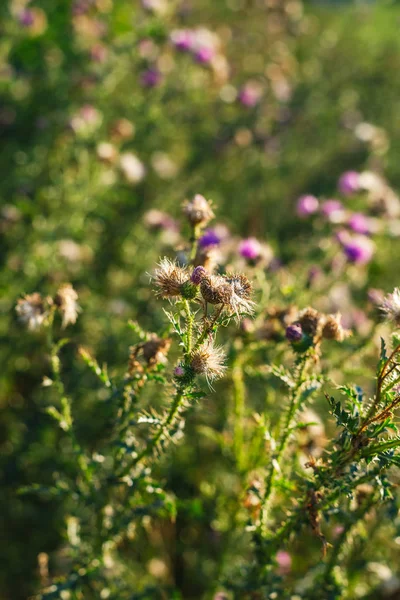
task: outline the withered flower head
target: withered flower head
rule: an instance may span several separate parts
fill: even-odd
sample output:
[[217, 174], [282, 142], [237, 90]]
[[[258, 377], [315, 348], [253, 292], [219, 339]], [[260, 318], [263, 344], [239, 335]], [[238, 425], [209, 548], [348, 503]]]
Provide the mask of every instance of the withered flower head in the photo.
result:
[[205, 197], [200, 194], [196, 194], [191, 201], [186, 201], [183, 206], [183, 211], [187, 218], [190, 223], [194, 226], [201, 225], [205, 226], [215, 216], [210, 204]]
[[205, 302], [215, 305], [221, 304], [222, 305], [235, 313], [237, 319], [239, 319], [241, 313], [253, 314], [254, 310], [254, 303], [251, 299], [252, 285], [246, 276], [242, 274], [228, 274], [223, 276], [213, 275], [207, 275], [203, 277], [200, 286], [200, 290]]
[[171, 344], [171, 340], [168, 338], [160, 338], [155, 334], [151, 334], [150, 339], [143, 344], [142, 349], [143, 356], [145, 360], [149, 366], [153, 366], [157, 364], [164, 363], [166, 362], [166, 357], [169, 351]]
[[380, 308], [385, 315], [387, 319], [393, 322], [398, 326], [400, 326], [400, 288], [395, 288], [393, 292], [384, 297]]
[[200, 375], [205, 375], [208, 381], [212, 381], [219, 378], [223, 377], [226, 367], [224, 363], [225, 359], [225, 354], [222, 348], [217, 346], [211, 341], [207, 341], [201, 345], [198, 349], [194, 351], [191, 357], [190, 366], [195, 374]]
[[214, 305], [221, 304], [229, 306], [230, 304], [230, 299], [232, 295], [232, 286], [226, 281], [224, 277], [217, 275], [210, 275], [212, 274], [203, 276], [200, 285], [200, 290], [203, 297], [206, 302]]
[[304, 332], [311, 337], [315, 336], [318, 330], [321, 320], [321, 315], [315, 308], [309, 307], [300, 312], [298, 321], [300, 324]]
[[186, 282], [190, 281], [190, 276], [186, 270], [167, 258], [163, 258], [157, 266], [154, 275], [154, 281], [157, 289], [156, 293], [158, 297], [165, 298], [179, 298], [182, 294], [182, 287]]
[[36, 292], [25, 296], [17, 301], [16, 311], [22, 323], [24, 323], [31, 330], [38, 330], [43, 323], [47, 315], [44, 301], [39, 293]]
[[255, 303], [251, 300], [252, 288], [252, 284], [244, 274], [228, 274], [224, 276], [225, 281], [232, 287], [232, 293], [229, 302], [230, 307], [236, 315], [238, 319], [241, 313], [253, 314]]
[[326, 315], [323, 320], [322, 331], [322, 337], [326, 339], [332, 339], [341, 342], [346, 338], [350, 336], [351, 332], [348, 330], [344, 329], [341, 323], [341, 313]]
[[80, 309], [77, 302], [78, 296], [77, 292], [73, 288], [71, 284], [63, 284], [58, 290], [53, 303], [58, 307], [62, 316], [62, 327], [65, 328], [69, 323], [74, 324], [77, 319], [78, 313]]

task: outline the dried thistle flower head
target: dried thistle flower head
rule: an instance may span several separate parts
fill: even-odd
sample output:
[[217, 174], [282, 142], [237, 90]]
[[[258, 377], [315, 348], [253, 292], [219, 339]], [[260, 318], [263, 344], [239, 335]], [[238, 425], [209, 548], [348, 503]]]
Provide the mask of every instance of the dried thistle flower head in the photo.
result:
[[208, 381], [213, 381], [220, 378], [224, 375], [226, 368], [224, 363], [225, 361], [225, 354], [222, 348], [217, 346], [211, 341], [207, 341], [200, 346], [197, 350], [195, 350], [191, 356], [190, 366], [194, 373], [198, 375], [205, 375]]
[[167, 258], [163, 258], [157, 266], [154, 273], [154, 281], [157, 289], [156, 292], [157, 296], [163, 298], [179, 298], [182, 294], [182, 286], [189, 281], [190, 283], [190, 277], [186, 270]]
[[215, 305], [221, 304], [229, 307], [232, 294], [232, 286], [226, 281], [224, 277], [217, 275], [204, 275], [200, 284], [200, 290], [203, 297], [206, 302]]
[[321, 315], [315, 308], [309, 307], [300, 312], [298, 320], [302, 328], [303, 332], [311, 337], [315, 336], [318, 330], [321, 320]]
[[186, 201], [183, 207], [183, 211], [187, 218], [190, 223], [194, 226], [201, 225], [205, 226], [215, 216], [210, 204], [205, 197], [200, 194], [196, 194], [191, 201]]
[[25, 296], [17, 301], [16, 311], [21, 322], [27, 326], [30, 331], [38, 330], [42, 325], [47, 315], [44, 301], [42, 297], [39, 293], [36, 292]]
[[322, 337], [326, 339], [331, 339], [341, 342], [352, 334], [349, 330], [344, 329], [341, 323], [341, 313], [327, 315], [323, 318], [322, 333]]
[[252, 290], [252, 285], [248, 278], [243, 274], [228, 274], [224, 276], [225, 281], [232, 287], [232, 293], [229, 302], [230, 307], [236, 315], [239, 319], [240, 313], [253, 314], [255, 303], [251, 300]]
[[142, 349], [143, 357], [149, 366], [153, 366], [157, 364], [164, 363], [167, 361], [166, 357], [168, 353], [171, 346], [171, 339], [167, 338], [160, 338], [155, 334], [151, 334], [150, 339], [143, 344]]
[[380, 308], [385, 315], [387, 319], [393, 322], [398, 326], [400, 326], [400, 288], [395, 288], [393, 292], [384, 297]]
[[205, 302], [215, 305], [221, 304], [222, 305], [235, 313], [237, 320], [239, 320], [241, 313], [252, 314], [254, 311], [254, 303], [251, 299], [252, 285], [246, 276], [242, 274], [228, 274], [223, 276], [213, 275], [204, 275], [200, 285], [200, 290]]
[[128, 375], [132, 375], [134, 373], [139, 373], [143, 372], [143, 367], [139, 359], [140, 357], [144, 360], [148, 367], [153, 367], [157, 365], [166, 363], [167, 359], [166, 357], [171, 346], [171, 339], [167, 338], [159, 338], [156, 334], [152, 333], [146, 341], [130, 347], [130, 352], [128, 366]]
[[71, 284], [63, 284], [58, 290], [54, 300], [55, 305], [58, 307], [62, 316], [62, 327], [65, 328], [69, 324], [75, 324], [80, 308], [77, 302], [78, 296], [77, 292], [74, 289]]

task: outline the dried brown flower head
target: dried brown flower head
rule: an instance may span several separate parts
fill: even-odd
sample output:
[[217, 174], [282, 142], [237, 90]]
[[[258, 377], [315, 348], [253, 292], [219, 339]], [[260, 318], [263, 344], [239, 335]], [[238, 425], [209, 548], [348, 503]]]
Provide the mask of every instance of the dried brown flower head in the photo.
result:
[[326, 339], [332, 339], [341, 342], [346, 338], [350, 336], [351, 332], [348, 330], [344, 329], [341, 323], [341, 313], [326, 315], [323, 320], [322, 331], [322, 337]]
[[251, 299], [252, 285], [246, 276], [242, 274], [228, 274], [223, 276], [213, 275], [208, 275], [203, 278], [200, 285], [200, 290], [203, 297], [206, 302], [214, 305], [222, 305], [235, 313], [237, 319], [239, 320], [241, 313], [253, 314], [254, 308], [254, 303]]
[[202, 225], [206, 225], [215, 216], [210, 204], [205, 197], [200, 194], [196, 194], [191, 201], [186, 201], [183, 206], [183, 211], [186, 216], [188, 220], [193, 226]]
[[232, 293], [228, 304], [239, 319], [240, 313], [252, 314], [254, 311], [254, 303], [251, 299], [252, 291], [252, 284], [244, 274], [227, 274], [224, 278], [232, 288]]
[[156, 334], [152, 334], [149, 340], [144, 343], [142, 349], [143, 356], [148, 365], [154, 366], [153, 365], [166, 362], [166, 356], [168, 353], [171, 346], [171, 339], [167, 338], [159, 338]]
[[78, 295], [71, 284], [63, 284], [58, 290], [53, 303], [58, 307], [62, 316], [62, 327], [65, 328], [69, 323], [74, 324], [77, 319], [78, 313], [80, 309], [78, 303], [77, 304]]
[[156, 292], [157, 296], [163, 298], [179, 298], [182, 294], [182, 286], [190, 280], [190, 276], [186, 270], [167, 258], [163, 258], [157, 267], [154, 274], [154, 281], [157, 289]]
[[224, 305], [229, 305], [232, 294], [232, 286], [228, 283], [224, 277], [217, 275], [207, 275], [203, 277], [200, 286], [200, 290], [203, 297], [206, 302], [215, 305], [221, 304]]
[[128, 369], [128, 374], [132, 375], [135, 372], [142, 372], [143, 368], [139, 360], [140, 356], [150, 368], [159, 364], [163, 364], [167, 361], [166, 357], [171, 346], [171, 339], [167, 338], [159, 338], [156, 334], [152, 333], [149, 338], [149, 339], [144, 342], [131, 347], [130, 351]]
[[321, 315], [315, 308], [309, 307], [300, 312], [298, 320], [304, 332], [311, 337], [315, 336], [318, 330], [319, 326], [321, 322]]
[[200, 346], [197, 350], [195, 350], [191, 356], [190, 366], [195, 374], [200, 375], [205, 375], [208, 381], [212, 381], [216, 379], [220, 378], [224, 375], [226, 368], [224, 363], [225, 359], [225, 354], [222, 348], [217, 346], [211, 341], [207, 341]]
[[42, 297], [39, 293], [36, 292], [25, 296], [17, 301], [16, 311], [22, 323], [24, 323], [31, 330], [38, 330], [43, 323], [47, 315], [45, 303]]

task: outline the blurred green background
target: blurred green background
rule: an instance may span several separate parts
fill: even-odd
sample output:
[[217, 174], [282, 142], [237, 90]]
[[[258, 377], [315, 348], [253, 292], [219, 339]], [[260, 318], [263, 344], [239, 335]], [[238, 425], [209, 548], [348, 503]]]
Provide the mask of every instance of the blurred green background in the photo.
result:
[[[330, 198], [337, 193], [337, 179], [343, 171], [371, 169], [385, 176], [396, 190], [400, 185], [400, 7], [398, 2], [301, 2], [297, 0], [191, 0], [176, 1], [84, 0], [4, 0], [0, 4], [0, 173], [1, 292], [0, 457], [1, 486], [0, 491], [0, 599], [22, 600], [39, 588], [38, 553], [61, 549], [65, 509], [61, 500], [20, 497], [16, 491], [26, 483], [51, 481], [53, 471], [63, 464], [58, 433], [44, 411], [42, 377], [48, 371], [40, 334], [27, 335], [15, 318], [14, 305], [21, 294], [37, 291], [52, 294], [59, 284], [69, 280], [78, 291], [83, 311], [72, 334], [74, 342], [64, 350], [66, 384], [86, 425], [81, 435], [95, 444], [99, 428], [91, 421], [98, 399], [89, 376], [74, 365], [77, 344], [82, 343], [116, 372], [126, 360], [132, 336], [126, 326], [128, 319], [139, 319], [150, 331], [162, 321], [147, 286], [148, 276], [160, 250], [170, 252], [175, 239], [163, 236], [155, 243], [142, 218], [151, 208], [169, 212], [177, 218], [182, 200], [197, 191], [213, 199], [222, 220], [234, 235], [252, 235], [268, 241], [285, 264], [295, 258], [300, 244], [307, 244], [311, 236], [311, 224], [297, 220], [294, 202], [302, 192]], [[370, 274], [371, 286], [389, 288], [395, 284], [399, 245], [396, 238], [385, 241]], [[175, 47], [170, 35], [177, 30], [202, 27], [214, 50], [213, 60], [203, 62]], [[182, 497], [195, 495], [197, 472], [189, 473], [187, 482], [178, 481], [178, 467], [168, 475]], [[194, 566], [180, 586], [188, 598], [203, 575]], [[250, 82], [259, 97], [252, 107], [240, 100], [240, 90]], [[188, 463], [199, 449], [187, 446]]]

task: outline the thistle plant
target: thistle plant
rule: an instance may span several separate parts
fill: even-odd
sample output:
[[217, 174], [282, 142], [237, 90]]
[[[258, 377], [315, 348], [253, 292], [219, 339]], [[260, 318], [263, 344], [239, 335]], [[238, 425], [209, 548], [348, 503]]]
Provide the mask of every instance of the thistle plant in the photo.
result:
[[[201, 240], [214, 212], [209, 201], [199, 194], [182, 206], [189, 234], [177, 257], [162, 257], [151, 270], [149, 286], [162, 316], [159, 331], [147, 332], [136, 320], [128, 323], [134, 341], [127, 352], [123, 371], [114, 375], [81, 345], [77, 353], [102, 390], [98, 413], [102, 428], [92, 444], [85, 439], [81, 413], [63, 378], [62, 352], [74, 342], [64, 337], [65, 329], [76, 322], [79, 315], [78, 294], [70, 284], [63, 284], [51, 298], [35, 292], [17, 301], [16, 311], [20, 321], [35, 334], [44, 333], [49, 361], [42, 385], [48, 394], [46, 412], [61, 428], [62, 468], [54, 473], [52, 486], [36, 482], [21, 489], [20, 493], [62, 498], [66, 509], [61, 567], [51, 567], [52, 581], [46, 575], [38, 598], [121, 598], [185, 598], [184, 587], [179, 584], [183, 567], [173, 568], [170, 535], [162, 531], [176, 528], [187, 506], [171, 486], [166, 465], [177, 461], [188, 430], [191, 436], [205, 436], [215, 444], [214, 457], [228, 461], [231, 481], [214, 500], [212, 529], [218, 533], [218, 556], [203, 592], [218, 598], [292, 597], [317, 600], [351, 598], [354, 574], [350, 557], [357, 550], [365, 564], [375, 556], [362, 541], [369, 535], [379, 537], [381, 528], [400, 528], [388, 515], [397, 513], [394, 468], [400, 466], [396, 411], [400, 403], [400, 336], [392, 332], [391, 347], [383, 339], [376, 374], [363, 382], [366, 390], [346, 381], [345, 361], [359, 361], [355, 339], [339, 312], [326, 312], [309, 304], [299, 308], [288, 300], [287, 288], [269, 266], [266, 253], [250, 239], [240, 245], [241, 260], [246, 259], [246, 274], [229, 254], [217, 269], [214, 262], [201, 255]], [[219, 431], [203, 422], [203, 405], [208, 400], [225, 403], [225, 418]], [[381, 313], [391, 325], [398, 325], [398, 289], [380, 300]], [[199, 501], [205, 503], [212, 478], [205, 475]], [[335, 360], [344, 366], [338, 383], [331, 373]], [[154, 554], [162, 550], [167, 558], [154, 562]], [[371, 576], [366, 589], [371, 590], [379, 583]], [[314, 401], [326, 420], [310, 407]], [[266, 401], [258, 402], [260, 385]], [[306, 563], [296, 565], [303, 551]], [[370, 364], [374, 345], [367, 356]]]

